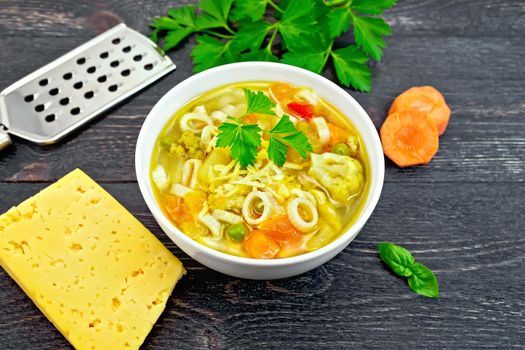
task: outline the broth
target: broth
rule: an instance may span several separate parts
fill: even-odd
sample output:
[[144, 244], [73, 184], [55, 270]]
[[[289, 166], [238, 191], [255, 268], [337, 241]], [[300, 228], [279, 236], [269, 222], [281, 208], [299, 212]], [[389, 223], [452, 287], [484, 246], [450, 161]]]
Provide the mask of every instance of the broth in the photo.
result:
[[[366, 150], [356, 130], [343, 114], [309, 88], [278, 82], [246, 82], [224, 86], [203, 94], [176, 111], [157, 139], [152, 157], [151, 174], [155, 195], [166, 216], [183, 232], [193, 239], [213, 249], [233, 255], [256, 258], [282, 258], [301, 254], [318, 249], [339, 237], [359, 216], [368, 194], [370, 171]], [[224, 123], [231, 123], [231, 117], [240, 118], [248, 124], [257, 123], [261, 129], [268, 130], [276, 125], [283, 114], [289, 115], [296, 129], [307, 135], [313, 151], [304, 159], [293, 149], [289, 150], [284, 164], [281, 168], [268, 159], [268, 140], [263, 136], [255, 164], [243, 169], [237, 160], [232, 160], [230, 149], [216, 147], [218, 128]], [[275, 103], [274, 115], [258, 113], [245, 115], [247, 108], [247, 96], [243, 88], [255, 92], [261, 91]]]

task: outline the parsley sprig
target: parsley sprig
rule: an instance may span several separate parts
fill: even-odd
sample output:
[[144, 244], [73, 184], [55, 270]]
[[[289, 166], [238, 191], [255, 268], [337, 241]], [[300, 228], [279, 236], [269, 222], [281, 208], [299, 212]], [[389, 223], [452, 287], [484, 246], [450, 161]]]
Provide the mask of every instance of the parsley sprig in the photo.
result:
[[[176, 47], [187, 37], [194, 33], [199, 34], [191, 54], [194, 64], [194, 71], [199, 72], [218, 65], [241, 61], [262, 61], [281, 62], [305, 68], [317, 73], [322, 73], [331, 60], [339, 80], [343, 85], [367, 92], [371, 90], [371, 73], [368, 63], [371, 59], [378, 61], [382, 58], [386, 44], [384, 38], [391, 34], [391, 27], [379, 15], [396, 4], [397, 0], [215, 0], [200, 0], [198, 6], [190, 5], [169, 9], [167, 15], [153, 20], [151, 38], [158, 43], [161, 38], [165, 52]], [[337, 40], [349, 32], [352, 26], [355, 44], [343, 45]]]
[[268, 158], [280, 167], [284, 164], [290, 147], [297, 151], [306, 160], [307, 153], [312, 151], [312, 147], [305, 134], [297, 130], [288, 115], [283, 115], [277, 124], [270, 130], [261, 129], [258, 124], [251, 124], [247, 123], [243, 120], [245, 116], [254, 113], [272, 115], [276, 115], [272, 109], [276, 106], [262, 91], [256, 92], [244, 88], [244, 93], [247, 100], [247, 111], [242, 117], [238, 118], [230, 116], [227, 117], [228, 122], [224, 122], [219, 128], [220, 133], [218, 135], [216, 146], [220, 148], [230, 147], [232, 159], [238, 160], [242, 167], [246, 167], [254, 164], [262, 142], [261, 132], [265, 134], [269, 138], [268, 153]]

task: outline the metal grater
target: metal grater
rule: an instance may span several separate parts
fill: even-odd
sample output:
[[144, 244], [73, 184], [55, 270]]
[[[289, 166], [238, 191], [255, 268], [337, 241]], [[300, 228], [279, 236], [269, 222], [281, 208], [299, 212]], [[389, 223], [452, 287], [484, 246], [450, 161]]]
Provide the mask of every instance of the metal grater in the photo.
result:
[[59, 58], [13, 84], [0, 93], [0, 150], [11, 143], [9, 133], [41, 145], [52, 144], [111, 107], [145, 87], [176, 68], [175, 64], [151, 41], [141, 34], [129, 28], [124, 24], [120, 24]]

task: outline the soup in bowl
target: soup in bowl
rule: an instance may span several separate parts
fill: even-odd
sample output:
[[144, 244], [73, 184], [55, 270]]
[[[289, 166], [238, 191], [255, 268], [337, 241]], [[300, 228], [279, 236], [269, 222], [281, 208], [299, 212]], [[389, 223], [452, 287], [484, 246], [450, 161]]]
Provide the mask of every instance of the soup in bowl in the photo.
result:
[[279, 64], [253, 62], [224, 66], [207, 71], [190, 78], [173, 89], [156, 105], [146, 120], [138, 140], [136, 164], [139, 185], [148, 205], [162, 228], [188, 254], [213, 269], [239, 277], [265, 279], [286, 277], [309, 270], [334, 256], [355, 237], [377, 203], [383, 180], [383, 159], [377, 133], [366, 114], [352, 98], [336, 85], [321, 77], [301, 69]]

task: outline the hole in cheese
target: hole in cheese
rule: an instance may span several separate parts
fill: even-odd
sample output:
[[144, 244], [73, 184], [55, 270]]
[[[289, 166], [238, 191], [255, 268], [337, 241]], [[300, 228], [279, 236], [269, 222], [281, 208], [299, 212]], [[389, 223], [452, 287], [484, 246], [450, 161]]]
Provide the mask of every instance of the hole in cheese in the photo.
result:
[[114, 297], [112, 300], [112, 306], [114, 310], [118, 308], [121, 304], [121, 302], [119, 298], [118, 297]]
[[100, 319], [97, 319], [93, 320], [93, 321], [89, 323], [89, 328], [93, 328], [97, 326], [100, 322], [101, 324], [101, 320]]
[[83, 249], [82, 245], [78, 243], [72, 243], [69, 248], [70, 249], [76, 252], [77, 252]]
[[144, 271], [141, 269], [139, 269], [131, 272], [131, 276], [134, 277], [138, 276], [140, 274], [144, 274]]

